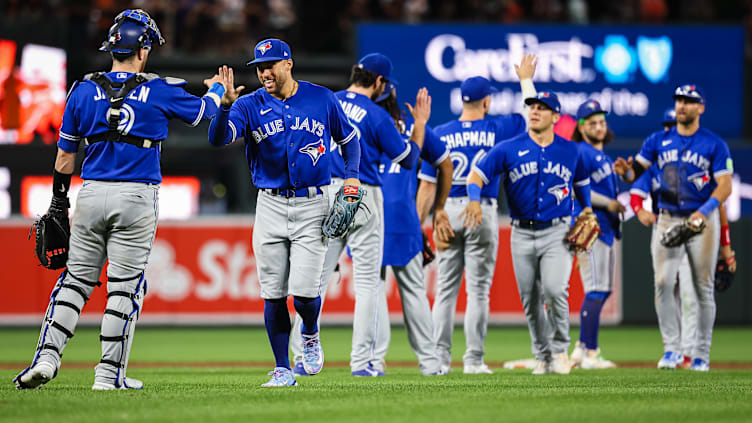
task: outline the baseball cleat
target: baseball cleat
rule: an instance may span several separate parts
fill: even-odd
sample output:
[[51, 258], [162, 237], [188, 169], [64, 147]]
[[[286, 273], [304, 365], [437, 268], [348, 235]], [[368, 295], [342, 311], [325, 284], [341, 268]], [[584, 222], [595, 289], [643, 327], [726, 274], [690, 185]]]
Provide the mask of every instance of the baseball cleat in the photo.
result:
[[302, 334], [303, 344], [303, 365], [305, 372], [309, 375], [313, 375], [317, 374], [322, 370], [324, 362], [324, 356], [319, 337], [319, 332], [312, 335]]
[[536, 365], [532, 373], [534, 375], [540, 375], [549, 374], [552, 372], [551, 367], [551, 363], [546, 361], [536, 360]]
[[604, 358], [600, 352], [600, 348], [595, 350], [587, 350], [587, 351], [580, 364], [581, 369], [603, 369], [616, 368], [617, 366], [611, 361]]
[[445, 375], [450, 373], [452, 370], [451, 365], [449, 364], [442, 364], [440, 368], [440, 371], [444, 373]]
[[689, 356], [683, 355], [681, 361], [677, 364], [677, 368], [684, 369], [690, 369], [692, 365], [692, 361], [693, 361]]
[[282, 367], [276, 367], [272, 372], [272, 376], [269, 381], [261, 385], [261, 387], [279, 387], [296, 386], [297, 384], [293, 372], [289, 369]]
[[17, 389], [21, 390], [24, 389], [38, 389], [51, 380], [55, 375], [56, 370], [53, 364], [43, 361], [41, 361], [25, 373], [15, 378], [14, 380]]
[[524, 359], [504, 362], [503, 368], [508, 370], [521, 369], [528, 369], [532, 370], [536, 368], [538, 361], [533, 358], [529, 359]]
[[690, 370], [695, 371], [704, 372], [708, 372], [709, 370], [709, 362], [705, 360], [699, 358], [695, 358], [692, 362], [690, 369]]
[[369, 362], [367, 367], [357, 371], [352, 371], [352, 376], [361, 377], [376, 377], [385, 376], [385, 373], [373, 367], [373, 365]]
[[107, 381], [97, 381], [93, 384], [91, 389], [100, 391], [119, 390], [143, 390], [144, 385], [142, 381], [135, 379], [126, 377], [124, 383], [120, 387], [116, 386], [113, 382]]
[[491, 374], [495, 373], [485, 364], [483, 363], [478, 365], [464, 365], [463, 374]]
[[436, 371], [429, 373], [423, 375], [425, 376], [445, 376], [448, 374], [442, 370], [444, 369], [440, 369]]
[[570, 357], [570, 362], [573, 367], [579, 367], [586, 353], [586, 347], [584, 343], [580, 341], [577, 341], [574, 349]]
[[569, 361], [569, 357], [567, 353], [563, 352], [564, 353], [554, 354], [553, 361], [551, 365], [551, 371], [557, 374], [568, 375], [571, 370], [571, 365]]
[[[294, 375], [299, 376], [307, 376], [309, 375], [306, 371], [302, 362], [297, 362], [299, 363], [296, 363], [293, 369], [293, 371]], [[269, 375], [273, 375], [273, 371], [269, 373]]]
[[680, 355], [676, 353], [668, 351], [670, 352], [665, 352], [663, 356], [658, 363], [657, 368], [665, 370], [675, 370], [679, 361]]

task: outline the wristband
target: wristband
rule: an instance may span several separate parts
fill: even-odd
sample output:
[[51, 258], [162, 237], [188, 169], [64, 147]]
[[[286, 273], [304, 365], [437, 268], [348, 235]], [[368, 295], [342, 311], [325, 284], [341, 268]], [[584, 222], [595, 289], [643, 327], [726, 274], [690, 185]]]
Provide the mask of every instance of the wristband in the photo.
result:
[[630, 199], [630, 205], [635, 215], [637, 215], [639, 211], [643, 209], [643, 198], [636, 194], [631, 194]]
[[714, 197], [710, 197], [701, 207], [697, 209], [697, 213], [698, 212], [702, 214], [706, 217], [714, 210], [719, 207], [720, 204], [718, 200]]
[[53, 196], [56, 197], [66, 198], [69, 190], [72, 176], [72, 174], [64, 174], [57, 171], [53, 169]]
[[224, 94], [226, 90], [222, 84], [218, 82], [214, 82], [207, 92], [207, 94], [211, 94], [209, 93], [215, 94], [219, 97], [221, 98]]
[[721, 246], [730, 246], [730, 232], [729, 227], [728, 225], [724, 225], [722, 226], [721, 227], [721, 237], [720, 242]]
[[476, 201], [480, 202], [481, 196], [481, 188], [478, 184], [471, 183], [467, 185], [467, 189], [468, 197], [470, 201]]

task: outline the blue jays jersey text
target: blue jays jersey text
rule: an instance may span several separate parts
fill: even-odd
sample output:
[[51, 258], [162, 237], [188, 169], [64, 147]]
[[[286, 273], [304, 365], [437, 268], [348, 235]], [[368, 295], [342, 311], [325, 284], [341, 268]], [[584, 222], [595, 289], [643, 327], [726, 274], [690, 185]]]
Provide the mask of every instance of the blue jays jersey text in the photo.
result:
[[578, 145], [556, 135], [552, 144], [542, 147], [536, 143], [525, 133], [495, 146], [474, 168], [485, 184], [504, 174], [504, 186], [510, 210], [510, 216], [514, 219], [530, 219], [544, 221], [571, 215], [573, 206], [571, 192], [574, 186], [584, 186], [589, 184], [588, 174], [579, 156]]
[[231, 133], [224, 141], [228, 143], [244, 137], [246, 156], [252, 175], [254, 185], [258, 188], [295, 189], [312, 186], [322, 186], [330, 183], [332, 162], [330, 140], [342, 145], [353, 140], [357, 143], [357, 135], [332, 92], [326, 88], [304, 81], [299, 81], [297, 93], [283, 101], [271, 96], [262, 88], [239, 98], [231, 107], [227, 124]]
[[[348, 91], [340, 91], [335, 94], [348, 117], [359, 133], [360, 138], [361, 156], [359, 169], [361, 182], [368, 184], [380, 186], [382, 183], [379, 168], [382, 153], [386, 154], [395, 163], [400, 161], [410, 153], [410, 145], [406, 144], [398, 131], [392, 118], [385, 110], [366, 96]], [[334, 160], [333, 176], [344, 178], [344, 161], [341, 154], [336, 154]]]
[[697, 132], [690, 136], [681, 136], [675, 127], [668, 131], [659, 131], [649, 136], [644, 142], [641, 150], [636, 159], [646, 168], [653, 164], [657, 165], [661, 178], [661, 185], [658, 195], [658, 208], [682, 214], [689, 214], [701, 206], [711, 195], [716, 186], [715, 177], [732, 173], [733, 167], [727, 144], [718, 136], [705, 128], [699, 128]]
[[[578, 144], [580, 148], [580, 157], [586, 170], [589, 174], [590, 188], [592, 192], [596, 192], [611, 199], [616, 199], [618, 192], [618, 183], [616, 174], [613, 171], [613, 163], [609, 157], [586, 142], [583, 141]], [[618, 215], [603, 209], [592, 207], [596, 215], [602, 232], [599, 238], [608, 245], [612, 245], [614, 237], [620, 238], [620, 220]], [[579, 216], [582, 210], [580, 203], [575, 199], [572, 216]]]
[[[197, 125], [202, 119], [214, 117], [218, 106], [215, 100], [207, 96], [201, 98], [188, 94], [182, 86], [186, 83], [182, 80], [164, 79], [156, 77], [138, 86], [128, 93], [122, 105], [118, 129], [121, 133], [151, 140], [164, 140], [168, 134], [168, 120], [178, 118], [193, 126]], [[82, 165], [81, 178], [87, 180], [130, 181], [135, 182], [158, 183], [162, 180], [160, 166], [161, 147], [143, 148], [121, 142], [103, 141], [85, 147], [86, 156]], [[77, 152], [80, 142], [87, 137], [106, 133], [108, 129], [107, 117], [110, 103], [105, 91], [93, 81], [84, 80], [73, 88], [65, 108], [58, 147], [66, 152]], [[112, 82], [123, 82], [134, 74], [123, 72], [111, 72], [106, 74]]]
[[[383, 266], [404, 266], [417, 254], [423, 249], [423, 244], [421, 227], [416, 207], [415, 196], [417, 192], [417, 168], [406, 169], [391, 160], [387, 155], [383, 153], [380, 169], [384, 202], [384, 210], [385, 228]], [[430, 128], [426, 128], [426, 135], [421, 152], [421, 156], [424, 160], [423, 165], [430, 166], [437, 166], [448, 157], [449, 151]], [[409, 139], [414, 125], [412, 116], [405, 115], [404, 122], [405, 129], [400, 131], [406, 144]]]
[[[467, 177], [471, 169], [487, 154], [490, 149], [500, 142], [518, 135], [525, 131], [525, 120], [520, 114], [511, 115], [474, 121], [451, 121], [435, 128], [436, 133], [449, 149], [454, 168], [452, 186], [449, 197], [463, 197], [467, 195], [466, 188]], [[495, 177], [488, 184], [484, 186], [481, 193], [482, 197], [496, 198], [498, 194], [499, 182], [499, 177]], [[436, 170], [425, 163], [421, 168], [420, 178], [432, 182], [436, 183]]]

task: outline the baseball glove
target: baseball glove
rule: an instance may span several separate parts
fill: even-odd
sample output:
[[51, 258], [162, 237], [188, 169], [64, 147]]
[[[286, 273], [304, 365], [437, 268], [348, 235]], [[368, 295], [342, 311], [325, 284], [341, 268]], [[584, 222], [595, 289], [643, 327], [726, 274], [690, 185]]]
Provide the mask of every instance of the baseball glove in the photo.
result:
[[423, 266], [426, 266], [432, 262], [435, 258], [435, 254], [430, 243], [428, 238], [425, 232], [422, 233], [423, 241]]
[[731, 256], [728, 260], [719, 259], [717, 263], [715, 277], [715, 289], [719, 292], [723, 292], [727, 290], [732, 284], [734, 277], [734, 272], [732, 272], [730, 268], [731, 264], [735, 261], [735, 257]]
[[691, 220], [687, 219], [685, 221], [675, 224], [666, 230], [661, 236], [661, 244], [666, 247], [677, 247], [683, 244], [696, 235], [702, 232], [705, 226], [704, 220], [689, 221]]
[[584, 213], [576, 219], [576, 222], [569, 230], [566, 237], [566, 241], [570, 244], [570, 249], [574, 250], [578, 252], [589, 251], [601, 233], [596, 215], [593, 213]]
[[69, 245], [70, 231], [69, 221], [67, 212], [68, 206], [68, 198], [53, 197], [52, 203], [47, 213], [33, 223], [29, 236], [30, 239], [32, 231], [35, 233], [35, 253], [41, 265], [49, 269], [59, 269], [65, 267], [67, 262]]
[[343, 185], [337, 193], [333, 204], [329, 214], [325, 220], [322, 227], [323, 235], [329, 238], [340, 238], [346, 235], [355, 220], [355, 215], [365, 194], [365, 189], [357, 186], [349, 185]]

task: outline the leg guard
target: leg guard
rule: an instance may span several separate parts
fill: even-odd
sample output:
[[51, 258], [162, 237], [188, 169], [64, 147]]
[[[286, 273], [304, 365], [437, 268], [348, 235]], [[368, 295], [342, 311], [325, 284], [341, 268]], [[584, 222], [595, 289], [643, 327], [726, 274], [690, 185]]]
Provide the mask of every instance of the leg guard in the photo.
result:
[[147, 287], [144, 272], [136, 276], [128, 278], [108, 277], [108, 299], [102, 322], [100, 339], [102, 343], [102, 358], [100, 362], [95, 368], [95, 384], [113, 385], [119, 389], [142, 389], [142, 384], [134, 380], [129, 381], [126, 377], [126, 373], [130, 350], [132, 345], [136, 322], [140, 315]]
[[63, 350], [68, 341], [72, 337], [79, 318], [80, 313], [88, 300], [95, 287], [100, 286], [100, 282], [90, 282], [77, 277], [66, 270], [59, 276], [51, 294], [49, 304], [44, 319], [34, 357], [30, 366], [25, 369], [15, 377], [14, 381], [19, 389], [25, 389], [24, 384], [21, 378], [40, 361], [48, 362], [54, 366], [56, 375], [59, 368]]

